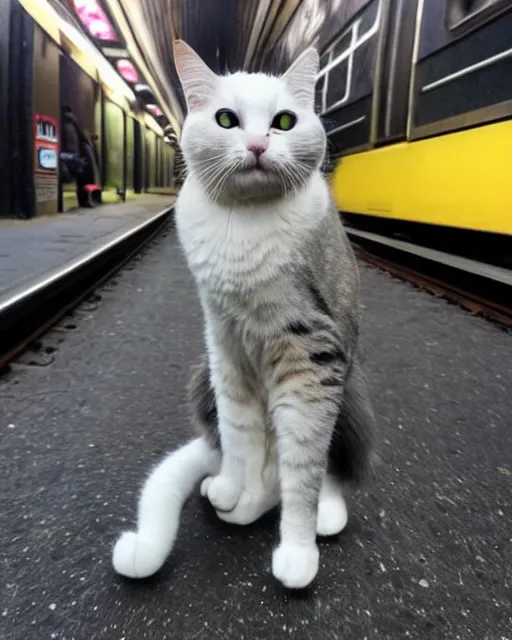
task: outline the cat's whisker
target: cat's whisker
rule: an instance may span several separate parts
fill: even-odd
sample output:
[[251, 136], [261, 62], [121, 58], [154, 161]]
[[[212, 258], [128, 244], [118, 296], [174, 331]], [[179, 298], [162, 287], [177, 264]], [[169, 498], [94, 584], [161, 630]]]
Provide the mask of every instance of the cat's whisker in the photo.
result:
[[276, 162], [276, 167], [278, 170], [278, 174], [283, 183], [284, 190], [287, 195], [293, 191], [293, 184], [290, 179], [286, 165], [280, 158]]
[[232, 161], [228, 159], [221, 163], [212, 167], [210, 171], [205, 174], [207, 177], [207, 183], [212, 184], [217, 183], [218, 180], [223, 173], [228, 170], [232, 164]]
[[292, 193], [296, 191], [299, 185], [299, 183], [291, 168], [284, 163], [282, 163], [281, 166], [283, 173], [286, 178], [289, 185], [290, 186], [289, 193]]
[[220, 175], [232, 164], [232, 160], [226, 159], [222, 163], [212, 166], [206, 169], [200, 174], [203, 179], [208, 183], [215, 182]]
[[197, 173], [198, 179], [207, 179], [213, 174], [215, 174], [224, 167], [227, 167], [230, 163], [230, 161], [226, 160], [221, 164], [210, 165], [204, 168], [201, 172]]
[[226, 152], [224, 152], [213, 156], [209, 156], [205, 159], [204, 160], [200, 160], [197, 162], [197, 166], [205, 165], [210, 166], [212, 161], [218, 160], [222, 158], [226, 158]]
[[221, 177], [213, 198], [216, 202], [222, 190], [222, 188], [225, 183], [238, 168], [240, 163], [234, 163], [225, 173], [223, 177]]
[[217, 187], [222, 176], [230, 167], [226, 165], [223, 165], [215, 169], [205, 182], [205, 189], [211, 199], [215, 201], [213, 194], [217, 188]]

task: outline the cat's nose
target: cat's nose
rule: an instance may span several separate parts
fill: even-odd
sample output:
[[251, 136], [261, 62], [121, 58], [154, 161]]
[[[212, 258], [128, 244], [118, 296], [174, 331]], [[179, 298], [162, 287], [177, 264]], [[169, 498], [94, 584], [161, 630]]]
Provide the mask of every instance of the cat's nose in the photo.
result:
[[247, 142], [247, 149], [258, 157], [264, 153], [268, 147], [268, 137], [265, 136], [258, 139], [251, 140], [250, 142]]

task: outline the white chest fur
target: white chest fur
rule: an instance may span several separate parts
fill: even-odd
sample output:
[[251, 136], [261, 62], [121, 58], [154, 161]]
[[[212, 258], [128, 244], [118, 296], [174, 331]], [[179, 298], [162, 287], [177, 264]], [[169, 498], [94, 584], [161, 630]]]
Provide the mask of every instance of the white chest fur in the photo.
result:
[[299, 247], [327, 210], [328, 204], [328, 191], [323, 179], [318, 175], [313, 178], [307, 188], [286, 200], [265, 204], [253, 205], [230, 209], [211, 202], [193, 177], [189, 177], [183, 187], [176, 206], [176, 214], [178, 233], [190, 267], [201, 291], [207, 295], [224, 295], [244, 298], [248, 295], [272, 286], [290, 263], [297, 259]]

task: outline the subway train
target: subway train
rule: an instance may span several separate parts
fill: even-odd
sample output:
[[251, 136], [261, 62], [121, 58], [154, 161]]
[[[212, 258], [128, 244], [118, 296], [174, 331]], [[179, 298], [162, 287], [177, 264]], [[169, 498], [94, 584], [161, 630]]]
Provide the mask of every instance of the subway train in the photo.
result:
[[[412, 2], [374, 0], [347, 22], [322, 54], [317, 90], [318, 103], [326, 128], [334, 161], [333, 189], [339, 206], [349, 224], [386, 233], [399, 234], [425, 244], [460, 252], [460, 244], [471, 245], [483, 252], [480, 257], [487, 260], [482, 243], [492, 249], [498, 242], [506, 256], [506, 240], [512, 240], [512, 194], [510, 150], [512, 146], [512, 6], [510, 1], [486, 1], [435, 0]], [[460, 230], [472, 230], [472, 234], [456, 233]], [[497, 233], [509, 238], [494, 238]]]
[[[512, 240], [512, 0], [349, 0], [332, 8], [314, 39], [322, 57], [317, 84], [317, 105], [328, 135], [332, 185], [339, 207], [348, 226], [413, 240], [417, 243], [495, 261], [511, 266]], [[281, 57], [294, 58], [294, 46], [303, 47], [303, 42], [294, 43], [294, 20], [281, 40]], [[297, 14], [295, 22], [304, 21], [306, 16]]]

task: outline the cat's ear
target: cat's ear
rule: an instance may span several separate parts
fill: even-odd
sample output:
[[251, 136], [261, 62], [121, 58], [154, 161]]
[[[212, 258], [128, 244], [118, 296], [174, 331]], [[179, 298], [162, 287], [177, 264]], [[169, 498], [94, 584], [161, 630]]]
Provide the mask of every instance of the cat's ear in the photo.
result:
[[318, 73], [319, 65], [319, 56], [315, 48], [312, 47], [305, 50], [289, 68], [282, 77], [291, 92], [297, 101], [302, 105], [306, 107], [314, 108], [316, 77]]
[[179, 78], [183, 88], [188, 109], [190, 112], [202, 109], [208, 102], [215, 89], [217, 78], [216, 74], [209, 68], [192, 48], [182, 40], [176, 40], [173, 45], [174, 59]]

